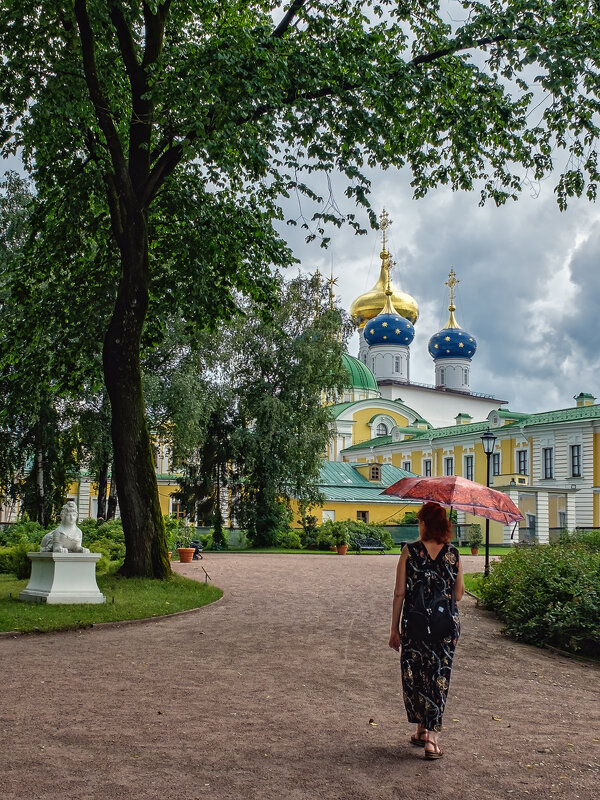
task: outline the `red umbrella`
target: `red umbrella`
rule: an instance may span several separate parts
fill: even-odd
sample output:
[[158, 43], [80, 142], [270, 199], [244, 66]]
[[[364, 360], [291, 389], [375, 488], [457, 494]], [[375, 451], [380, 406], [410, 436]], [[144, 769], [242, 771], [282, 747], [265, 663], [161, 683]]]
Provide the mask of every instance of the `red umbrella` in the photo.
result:
[[407, 500], [414, 500], [437, 503], [442, 506], [448, 507], [507, 524], [513, 523], [525, 518], [511, 499], [503, 493], [458, 476], [444, 476], [442, 477], [407, 477], [398, 481], [383, 491], [382, 494], [400, 497]]

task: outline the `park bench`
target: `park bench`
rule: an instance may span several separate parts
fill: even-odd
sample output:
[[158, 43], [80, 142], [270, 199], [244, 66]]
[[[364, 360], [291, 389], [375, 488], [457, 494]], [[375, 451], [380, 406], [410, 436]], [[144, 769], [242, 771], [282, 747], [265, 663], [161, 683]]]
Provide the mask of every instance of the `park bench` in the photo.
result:
[[362, 537], [355, 540], [356, 553], [359, 554], [364, 550], [380, 551], [382, 555], [385, 550], [385, 546], [381, 540], [373, 537]]

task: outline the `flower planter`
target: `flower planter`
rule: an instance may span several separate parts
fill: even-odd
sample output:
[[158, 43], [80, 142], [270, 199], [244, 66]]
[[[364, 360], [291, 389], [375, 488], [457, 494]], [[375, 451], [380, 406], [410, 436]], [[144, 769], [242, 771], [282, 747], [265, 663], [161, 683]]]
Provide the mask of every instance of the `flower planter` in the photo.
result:
[[348, 544], [343, 544], [345, 545], [338, 545], [336, 549], [337, 549], [337, 553], [341, 555], [345, 555], [346, 554], [348, 549]]
[[472, 546], [471, 550], [471, 554], [474, 555], [478, 555], [479, 549], [477, 548], [473, 548]]
[[192, 563], [193, 557], [195, 551], [193, 547], [191, 548], [177, 548], [179, 556], [180, 563]]

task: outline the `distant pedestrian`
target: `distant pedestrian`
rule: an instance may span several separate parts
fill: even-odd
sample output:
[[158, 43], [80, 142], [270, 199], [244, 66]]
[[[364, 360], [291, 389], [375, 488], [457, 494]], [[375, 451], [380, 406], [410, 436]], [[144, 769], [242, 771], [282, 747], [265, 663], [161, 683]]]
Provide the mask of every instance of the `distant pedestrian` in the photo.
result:
[[460, 634], [460, 623], [456, 602], [464, 596], [464, 583], [462, 567], [458, 550], [450, 544], [452, 537], [452, 525], [444, 508], [435, 503], [423, 504], [417, 515], [419, 522], [419, 540], [404, 546], [397, 566], [389, 646], [397, 651], [401, 650], [401, 670], [404, 701], [409, 722], [416, 723], [417, 727], [410, 743], [425, 749], [425, 759], [439, 759], [443, 754], [437, 742], [447, 697], [455, 648]]

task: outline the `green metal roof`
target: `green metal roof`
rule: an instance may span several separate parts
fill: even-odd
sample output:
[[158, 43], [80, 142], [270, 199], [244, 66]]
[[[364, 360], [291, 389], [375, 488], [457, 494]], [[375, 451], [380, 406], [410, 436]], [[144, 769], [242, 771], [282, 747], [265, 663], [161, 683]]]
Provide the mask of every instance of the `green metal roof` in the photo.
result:
[[523, 424], [527, 426], [544, 424], [556, 422], [566, 422], [587, 419], [596, 419], [600, 418], [600, 404], [587, 406], [563, 409], [526, 415], [522, 421], [508, 424], [506, 427], [519, 426]]
[[356, 450], [366, 450], [391, 444], [392, 440], [391, 434], [387, 436], [381, 436], [355, 444], [343, 449], [342, 452], [345, 453]]
[[[597, 405], [535, 413], [529, 415], [515, 412], [499, 411], [495, 412], [500, 416], [514, 420], [499, 428], [493, 430], [500, 432], [516, 428], [560, 422], [566, 422], [590, 419], [600, 419], [600, 404]], [[432, 440], [482, 432], [490, 426], [488, 420], [481, 422], [437, 428], [427, 430], [400, 428], [403, 432], [410, 430], [414, 440], [423, 439]], [[392, 441], [391, 435], [384, 437], [379, 437], [356, 444], [344, 449], [343, 454], [352, 451], [365, 451], [369, 449], [388, 446]]]
[[342, 361], [350, 379], [349, 386], [351, 388], [375, 391], [378, 392], [379, 388], [372, 373], [359, 359], [344, 352], [342, 356]]
[[349, 401], [328, 406], [329, 411], [334, 419], [340, 415], [348, 408], [352, 406], [361, 401]]
[[337, 501], [383, 503], [399, 503], [399, 498], [389, 497], [381, 494], [382, 490], [404, 477], [412, 476], [415, 474], [389, 464], [380, 464], [381, 470], [381, 482], [372, 482], [359, 472], [357, 467], [366, 467], [367, 463], [355, 464], [357, 463], [323, 461], [321, 465], [318, 486], [326, 499], [332, 502]]
[[512, 412], [506, 409], [498, 409], [495, 413], [502, 419], [507, 419], [515, 421], [519, 421], [525, 419], [526, 419], [531, 415], [524, 413], [516, 412]]

